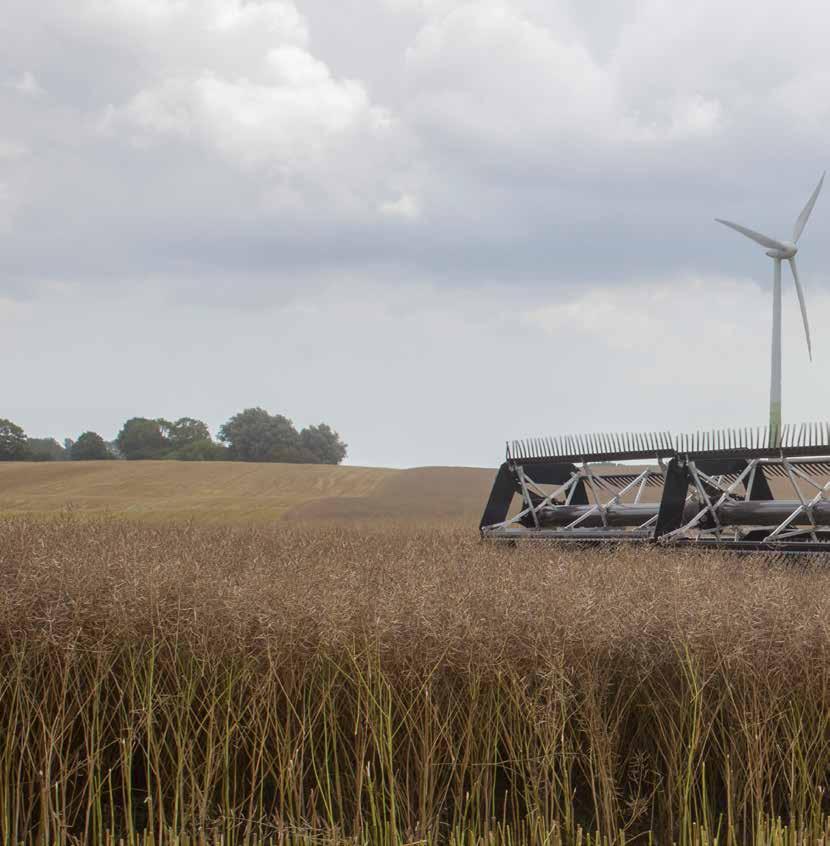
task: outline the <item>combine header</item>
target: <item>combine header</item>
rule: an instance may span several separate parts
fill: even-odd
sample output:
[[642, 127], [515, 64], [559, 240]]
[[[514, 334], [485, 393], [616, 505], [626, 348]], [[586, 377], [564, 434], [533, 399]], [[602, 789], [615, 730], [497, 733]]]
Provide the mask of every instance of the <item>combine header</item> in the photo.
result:
[[[773, 550], [787, 552], [830, 552], [830, 424], [808, 424], [775, 430], [763, 429], [726, 430], [674, 436], [662, 433], [545, 438], [508, 442], [506, 462], [500, 467], [479, 528], [484, 538], [504, 540], [537, 539], [578, 542], [647, 542], [665, 545], [694, 545], [742, 550]], [[510, 516], [515, 495], [521, 501], [517, 512]]]

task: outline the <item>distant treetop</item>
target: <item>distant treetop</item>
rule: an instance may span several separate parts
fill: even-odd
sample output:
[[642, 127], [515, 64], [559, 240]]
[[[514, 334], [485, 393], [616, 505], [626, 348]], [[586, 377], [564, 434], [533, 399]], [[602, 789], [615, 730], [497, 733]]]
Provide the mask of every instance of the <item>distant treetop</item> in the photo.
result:
[[163, 459], [196, 461], [229, 460], [261, 462], [340, 464], [347, 455], [347, 446], [333, 428], [325, 423], [309, 426], [298, 432], [290, 418], [257, 407], [246, 409], [232, 416], [219, 430], [218, 443], [212, 439], [208, 427], [203, 421], [190, 417], [182, 417], [173, 422], [162, 418], [133, 417], [125, 421], [115, 440], [108, 443], [97, 432], [86, 431], [75, 441], [67, 437], [62, 447], [54, 438], [28, 438], [21, 427], [6, 419], [0, 419], [0, 461], [100, 460], [122, 458], [129, 460]]
[[80, 435], [73, 444], [70, 450], [70, 459], [74, 461], [81, 460], [108, 460], [113, 457], [110, 452], [105, 442], [101, 436], [95, 432], [87, 431]]
[[347, 445], [342, 442], [338, 434], [326, 424], [310, 427], [298, 432], [290, 419], [280, 415], [272, 415], [263, 409], [258, 407], [247, 409], [233, 416], [219, 431], [219, 440], [228, 444], [230, 458], [234, 460], [268, 462], [338, 464], [346, 457]]

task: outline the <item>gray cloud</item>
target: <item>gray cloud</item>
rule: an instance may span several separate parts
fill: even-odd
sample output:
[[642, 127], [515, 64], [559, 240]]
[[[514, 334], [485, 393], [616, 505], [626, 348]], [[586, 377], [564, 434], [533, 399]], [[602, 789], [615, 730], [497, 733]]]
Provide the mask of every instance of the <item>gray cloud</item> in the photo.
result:
[[[280, 356], [293, 360], [291, 406], [346, 420], [368, 442], [368, 421], [383, 413], [360, 389], [319, 399], [297, 374], [321, 375], [334, 364], [383, 382], [403, 373], [419, 402], [447, 402], [439, 360], [424, 360], [423, 347], [439, 350], [456, 383], [477, 368], [506, 380], [523, 356], [542, 357], [551, 337], [536, 319], [523, 323], [520, 314], [560, 307], [570, 320], [559, 327], [585, 358], [586, 371], [603, 372], [597, 341], [579, 347], [590, 328], [587, 293], [600, 292], [627, 321], [647, 287], [669, 292], [691, 277], [704, 286], [707, 302], [681, 301], [694, 321], [708, 321], [724, 279], [760, 292], [769, 286], [767, 260], [750, 244], [712, 222], [716, 214], [785, 236], [825, 164], [830, 112], [825, 54], [830, 14], [803, 0], [782, 18], [777, 7], [740, 0], [694, 4], [542, 2], [538, 0], [323, 0], [144, 0], [83, 0], [77, 4], [13, 2], [0, 26], [0, 181], [0, 298], [7, 327], [24, 316], [37, 331], [5, 336], [3, 354], [44, 380], [67, 351], [100, 363], [109, 379], [126, 378], [147, 414], [178, 392], [142, 370], [148, 327], [158, 324], [163, 355], [192, 363], [191, 353], [225, 324], [243, 337], [229, 338], [216, 372], [244, 387], [238, 393], [219, 383], [229, 402], [206, 400], [210, 379], [192, 388], [189, 412], [217, 421], [238, 402], [263, 402], [245, 356], [268, 357], [269, 335], [259, 323], [267, 312], [281, 333], [299, 313], [307, 336], [281, 335]], [[809, 297], [819, 302], [830, 279], [830, 218], [822, 198], [806, 233], [801, 267]], [[398, 439], [375, 451], [350, 441], [363, 459], [391, 463], [426, 461], [440, 440], [430, 427], [444, 414], [413, 411], [425, 445], [401, 447]], [[29, 377], [7, 386], [8, 401], [40, 431], [77, 425], [61, 406], [37, 410]], [[60, 316], [91, 311], [107, 321], [102, 347], [118, 343], [118, 373], [107, 369], [114, 356], [75, 340]], [[488, 415], [482, 439], [506, 438], [510, 416]], [[575, 422], [592, 393], [575, 380], [567, 419]], [[707, 411], [722, 407], [736, 386], [717, 385], [700, 403]], [[637, 388], [637, 357], [606, 389]], [[112, 427], [129, 410], [125, 401], [100, 412]], [[543, 429], [573, 428], [554, 419], [548, 401]], [[511, 367], [492, 370], [495, 342]], [[472, 374], [471, 390], [484, 392], [489, 381]], [[358, 329], [362, 314], [378, 323], [373, 332]], [[479, 444], [466, 460], [485, 461]], [[604, 355], [630, 356], [606, 344]], [[316, 320], [324, 335], [309, 338]]]

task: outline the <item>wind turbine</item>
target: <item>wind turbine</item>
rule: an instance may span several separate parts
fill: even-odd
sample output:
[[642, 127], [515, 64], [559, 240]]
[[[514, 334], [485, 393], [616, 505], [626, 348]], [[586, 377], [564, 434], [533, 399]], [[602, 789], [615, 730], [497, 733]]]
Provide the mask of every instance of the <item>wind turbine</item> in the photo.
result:
[[812, 211], [823, 184], [826, 171], [822, 176], [807, 203], [794, 224], [792, 241], [779, 241], [736, 223], [721, 219], [715, 220], [749, 238], [767, 249], [766, 253], [774, 262], [773, 311], [771, 365], [770, 410], [770, 438], [773, 443], [781, 429], [781, 392], [782, 388], [781, 365], [781, 307], [782, 303], [781, 280], [781, 262], [786, 259], [790, 266], [802, 315], [809, 356], [812, 362], [810, 330], [803, 290], [800, 283], [795, 258], [798, 249], [797, 244]]

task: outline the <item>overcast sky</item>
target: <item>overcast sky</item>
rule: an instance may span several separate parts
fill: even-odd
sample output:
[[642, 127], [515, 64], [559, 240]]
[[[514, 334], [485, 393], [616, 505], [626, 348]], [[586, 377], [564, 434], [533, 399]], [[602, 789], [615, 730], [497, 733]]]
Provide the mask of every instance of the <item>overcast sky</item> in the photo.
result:
[[[74, 437], [90, 428], [110, 439], [128, 416], [200, 417], [215, 431], [232, 413], [254, 404], [288, 415], [298, 426], [329, 421], [350, 445], [349, 463], [370, 465], [498, 464], [507, 438], [586, 431], [686, 430], [767, 422], [772, 263], [759, 247], [712, 222], [719, 215], [784, 239], [830, 158], [830, 11], [811, 2], [616, 0], [295, 0], [7, 0], [0, 21], [0, 412], [36, 436]], [[830, 418], [830, 191], [819, 199], [798, 255], [814, 332], [814, 362], [809, 364], [792, 283], [784, 278], [784, 420], [791, 422]]]

